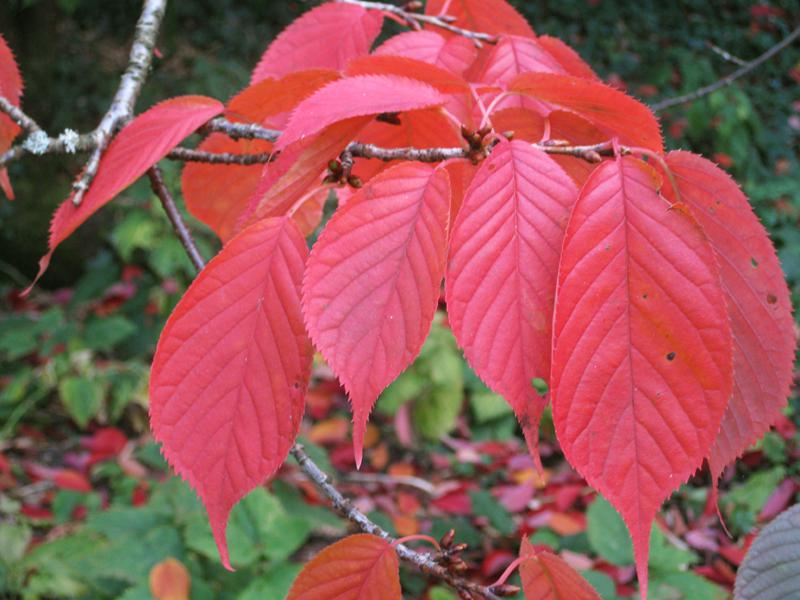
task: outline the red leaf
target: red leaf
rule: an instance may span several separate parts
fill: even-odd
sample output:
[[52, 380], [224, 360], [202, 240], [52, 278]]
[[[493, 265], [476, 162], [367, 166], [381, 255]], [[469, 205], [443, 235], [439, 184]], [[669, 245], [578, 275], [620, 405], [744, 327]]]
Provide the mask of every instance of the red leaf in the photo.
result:
[[65, 469], [67, 468], [54, 471], [52, 476], [52, 480], [55, 486], [62, 489], [71, 490], [79, 492], [87, 493], [92, 491], [92, 487], [90, 482], [85, 475], [73, 469]]
[[[426, 14], [437, 15], [449, 15], [457, 18], [452, 24], [468, 30], [490, 34], [511, 34], [523, 36], [534, 37], [535, 33], [525, 19], [505, 0], [429, 0], [426, 4]], [[457, 35], [443, 30], [436, 30], [447, 36]]]
[[267, 119], [290, 111], [303, 100], [325, 85], [340, 78], [338, 72], [327, 69], [311, 69], [289, 74], [277, 80], [271, 78], [265, 79], [246, 88], [229, 101], [225, 111], [228, 118], [266, 124], [279, 128], [285, 126], [284, 122], [275, 122], [269, 123]]
[[[19, 106], [23, 88], [23, 82], [13, 53], [0, 33], [0, 94], [10, 101], [12, 105]], [[13, 141], [22, 129], [5, 114], [0, 113], [0, 155], [10, 148]], [[5, 167], [0, 169], [0, 187], [10, 201], [14, 199], [14, 194]]]
[[541, 142], [545, 131], [546, 118], [531, 110], [519, 107], [509, 107], [493, 113], [491, 117], [492, 124], [497, 132], [503, 132], [512, 131], [514, 139], [535, 143]]
[[648, 541], [652, 522], [661, 503], [700, 466], [717, 432], [731, 390], [732, 364], [730, 331], [714, 255], [699, 225], [683, 205], [669, 206], [656, 190], [655, 173], [641, 161], [628, 157], [602, 163], [587, 180], [573, 210], [565, 236], [559, 272], [555, 315], [552, 373], [553, 417], [560, 444], [569, 462], [617, 508], [631, 532], [642, 595], [646, 597]]
[[569, 74], [577, 77], [581, 77], [592, 80], [599, 80], [599, 78], [593, 70], [579, 55], [575, 50], [561, 40], [547, 35], [537, 37], [537, 42], [553, 56]]
[[325, 548], [307, 564], [298, 575], [287, 596], [287, 600], [401, 600], [401, 593], [399, 574], [399, 561], [393, 548], [386, 540], [371, 534], [358, 534], [349, 536]]
[[515, 36], [504, 36], [489, 52], [484, 54], [483, 60], [476, 64], [471, 71], [472, 80], [492, 85], [503, 84], [507, 83], [522, 73], [535, 72], [540, 72], [566, 74], [566, 69], [543, 47], [539, 43], [537, 39]]
[[378, 114], [386, 112], [399, 112], [427, 108], [443, 105], [447, 99], [429, 85], [403, 77], [384, 75], [365, 75], [342, 79], [328, 84], [300, 104], [293, 112], [286, 127], [276, 144], [276, 150], [281, 150], [294, 142], [322, 131], [327, 126], [350, 118]]
[[443, 68], [413, 58], [385, 55], [372, 55], [357, 58], [348, 63], [345, 73], [351, 77], [363, 75], [388, 75], [407, 78], [425, 83], [445, 94], [470, 93], [469, 84], [461, 77]]
[[609, 137], [618, 136], [621, 143], [642, 147], [661, 152], [663, 147], [659, 124], [648, 107], [631, 97], [603, 83], [576, 77], [547, 73], [524, 73], [513, 79], [508, 85], [509, 91], [520, 93], [576, 113], [589, 121], [606, 133]]
[[709, 463], [715, 483], [726, 466], [762, 436], [779, 418], [788, 398], [793, 377], [794, 358], [796, 345], [790, 295], [775, 251], [763, 227], [736, 183], [724, 172], [708, 160], [690, 153], [681, 151], [668, 154], [667, 163], [675, 175], [682, 199], [690, 208], [704, 230], [716, 254], [733, 336], [734, 383], [732, 396], [724, 415], [719, 434], [709, 454]]
[[[190, 213], [208, 226], [225, 242], [235, 233], [235, 227], [242, 213], [246, 208], [260, 182], [263, 169], [262, 165], [247, 166], [191, 162], [184, 165], [181, 181], [182, 189], [186, 206]], [[271, 150], [272, 144], [262, 140], [233, 140], [222, 133], [214, 133], [199, 145], [198, 150], [216, 153], [247, 154], [267, 152]]]
[[537, 551], [526, 537], [523, 537], [520, 553], [520, 557], [529, 557], [520, 564], [520, 572], [525, 600], [601, 600], [600, 596], [590, 584], [574, 569], [562, 559], [553, 553], [546, 551]]
[[341, 3], [326, 3], [309, 11], [296, 20], [277, 36], [262, 56], [251, 77], [251, 83], [256, 83], [268, 77], [281, 77], [295, 71], [316, 68], [339, 70], [353, 57], [367, 54], [373, 42], [380, 32], [383, 19], [381, 12], [366, 10], [359, 6]]
[[332, 217], [312, 251], [303, 284], [303, 311], [311, 338], [348, 391], [354, 414], [353, 440], [357, 466], [361, 461], [363, 438], [369, 413], [377, 397], [416, 357], [429, 331], [438, 301], [446, 254], [449, 202], [449, 187], [447, 173], [419, 163], [402, 163], [377, 176]]
[[54, 213], [50, 226], [49, 251], [39, 262], [39, 271], [34, 282], [45, 272], [55, 248], [91, 216], [142, 175], [200, 126], [223, 111], [223, 105], [216, 100], [201, 96], [182, 96], [163, 101], [135, 118], [113, 140], [101, 159], [96, 176], [78, 208], [72, 203], [72, 194]]
[[151, 427], [169, 463], [195, 489], [205, 505], [223, 564], [230, 569], [225, 533], [228, 516], [235, 503], [279, 468], [295, 438], [303, 412], [303, 401], [310, 373], [312, 352], [303, 327], [298, 294], [307, 251], [305, 241], [292, 221], [284, 218], [263, 220], [234, 237], [197, 277], [174, 310], [161, 334], [151, 372], [150, 391]]
[[448, 70], [460, 76], [472, 65], [477, 56], [477, 50], [472, 42], [460, 36], [446, 39], [438, 33], [431, 31], [411, 31], [401, 33], [390, 38], [372, 53], [377, 56], [391, 55], [402, 56], [426, 62]]
[[524, 142], [515, 141], [500, 145], [480, 168], [467, 192], [453, 229], [447, 275], [446, 294], [449, 322], [469, 364], [486, 384], [510, 403], [519, 419], [532, 454], [540, 467], [537, 447], [539, 419], [547, 401], [532, 386], [532, 378], [549, 379], [551, 326], [557, 269], [563, 234], [570, 208], [577, 195], [577, 187], [548, 156]]

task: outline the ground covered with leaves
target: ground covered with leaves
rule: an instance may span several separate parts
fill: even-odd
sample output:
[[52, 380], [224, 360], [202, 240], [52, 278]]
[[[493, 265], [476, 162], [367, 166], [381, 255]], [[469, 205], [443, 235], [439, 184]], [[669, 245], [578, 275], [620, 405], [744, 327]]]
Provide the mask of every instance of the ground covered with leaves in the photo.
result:
[[[147, 374], [154, 347], [164, 321], [194, 274], [191, 265], [145, 185], [136, 185], [109, 211], [108, 228], [86, 232], [94, 238], [73, 283], [58, 272], [26, 301], [17, 294], [31, 278], [27, 254], [18, 262], [2, 258], [0, 334], [0, 597], [150, 599], [163, 578], [190, 582], [192, 599], [282, 598], [303, 563], [320, 549], [353, 529], [333, 514], [291, 459], [272, 483], [251, 493], [233, 512], [228, 532], [235, 574], [222, 569], [203, 508], [186, 484], [170, 474], [147, 428]], [[628, 533], [616, 512], [577, 476], [562, 457], [547, 414], [542, 427], [543, 477], [536, 473], [509, 407], [479, 381], [464, 361], [441, 314], [418, 360], [382, 395], [366, 435], [363, 469], [355, 471], [346, 396], [322, 361], [316, 362], [301, 438], [306, 449], [363, 512], [397, 537], [423, 533], [437, 538], [454, 528], [474, 580], [494, 582], [517, 555], [520, 536], [555, 550], [590, 581], [605, 599], [633, 597], [635, 571]], [[734, 68], [706, 46], [710, 41], [748, 59], [760, 53], [797, 24], [800, 14], [780, 4], [727, 3], [719, 15], [706, 14], [705, 3], [688, 2], [668, 12], [645, 11], [576, 0], [549, 7], [547, 2], [522, 7], [539, 31], [560, 35], [580, 50], [605, 78], [647, 100], [693, 89]], [[710, 476], [702, 471], [679, 490], [662, 511], [651, 537], [651, 599], [706, 599], [729, 598], [736, 570], [759, 528], [796, 501], [800, 490], [800, 404], [795, 394], [779, 424], [722, 476], [719, 508], [729, 533], [724, 532], [710, 497]], [[669, 145], [714, 153], [715, 160], [739, 179], [774, 238], [796, 302], [800, 297], [800, 170], [795, 149], [800, 135], [800, 105], [795, 98], [800, 69], [796, 54], [789, 51], [747, 81], [664, 115]], [[403, 587], [409, 598], [453, 599], [453, 593], [403, 569]], [[225, 59], [203, 58], [204, 71], [190, 76], [212, 87], [241, 85], [224, 71]], [[213, 235], [200, 233], [199, 242], [206, 257], [214, 253]], [[168, 184], [177, 189], [178, 169], [167, 170]], [[24, 228], [13, 235], [4, 230], [3, 247], [9, 247]], [[0, 215], [11, 220], [15, 209], [2, 206]], [[25, 181], [24, 165], [15, 179]]]

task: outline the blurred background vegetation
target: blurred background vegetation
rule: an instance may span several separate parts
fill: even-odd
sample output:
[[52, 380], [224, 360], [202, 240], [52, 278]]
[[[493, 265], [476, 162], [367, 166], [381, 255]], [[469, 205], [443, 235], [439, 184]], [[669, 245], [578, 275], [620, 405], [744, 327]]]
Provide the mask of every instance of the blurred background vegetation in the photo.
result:
[[[344, 532], [346, 525], [315, 504], [310, 490], [297, 491], [281, 480], [253, 495], [236, 511], [229, 535], [237, 574], [228, 574], [219, 566], [201, 506], [181, 482], [168, 478], [161, 456], [146, 434], [147, 368], [162, 324], [194, 273], [146, 185], [136, 184], [59, 247], [50, 269], [28, 302], [14, 294], [29, 282], [46, 247], [48, 221], [81, 164], [81, 156], [18, 160], [9, 169], [18, 199], [0, 206], [0, 597], [150, 598], [146, 577], [154, 563], [171, 555], [184, 562], [192, 577], [192, 598], [280, 598], [309, 552]], [[399, 534], [422, 531], [440, 535], [452, 525], [473, 548], [477, 577], [491, 578], [506, 565], [521, 532], [587, 560], [582, 564], [606, 600], [627, 595], [633, 570], [624, 532], [609, 526], [613, 514], [567, 472], [545, 422], [544, 445], [552, 482], [534, 482], [510, 412], [465, 366], [446, 328], [437, 325], [419, 361], [381, 398], [367, 472], [420, 476], [431, 481], [470, 481], [430, 509], [407, 491], [347, 488], [378, 521]], [[512, 0], [538, 31], [569, 42], [603, 78], [648, 102], [691, 91], [737, 68], [709, 48], [711, 43], [746, 61], [756, 57], [800, 24], [799, 2], [704, 1]], [[727, 89], [660, 114], [669, 148], [688, 148], [713, 158], [741, 184], [773, 237], [796, 302], [800, 299], [800, 49], [796, 44]], [[26, 84], [23, 106], [49, 132], [92, 129], [105, 110], [126, 64], [132, 30], [142, 4], [132, 0], [4, 0], [0, 5], [0, 30], [16, 53]], [[736, 539], [727, 546], [716, 537], [718, 527], [703, 519], [709, 481], [700, 476], [684, 487], [664, 514], [672, 542], [661, 536], [654, 545], [655, 598], [723, 598], [742, 543], [758, 523], [797, 497], [799, 409], [795, 396], [783, 422], [723, 480], [723, 509]], [[247, 84], [252, 66], [277, 32], [312, 5], [301, 1], [195, 0], [170, 3], [158, 45], [160, 55], [137, 106], [140, 111], [167, 97], [195, 92], [225, 100]], [[304, 430], [311, 451], [332, 470], [351, 468], [346, 400], [321, 365], [307, 410], [315, 423]], [[517, 508], [506, 487], [532, 486], [537, 492]], [[216, 251], [216, 238], [193, 222], [206, 257]], [[424, 580], [404, 575], [414, 598], [427, 589]], [[179, 166], [164, 164], [169, 184], [178, 191]], [[448, 591], [436, 588], [426, 590], [432, 600], [449, 600]], [[556, 512], [542, 498], [562, 498]], [[567, 504], [564, 489], [579, 490]], [[300, 480], [290, 469], [283, 479]]]

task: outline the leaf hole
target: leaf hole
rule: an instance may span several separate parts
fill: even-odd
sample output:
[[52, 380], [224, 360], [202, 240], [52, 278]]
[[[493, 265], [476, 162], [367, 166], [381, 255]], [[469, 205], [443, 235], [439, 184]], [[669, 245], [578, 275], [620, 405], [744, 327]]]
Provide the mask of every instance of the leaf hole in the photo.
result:
[[750, 260], [751, 265], [753, 268], [757, 268], [759, 265], [758, 261], [753, 257], [751, 257]]
[[776, 295], [770, 293], [770, 294], [767, 295], [767, 302], [770, 304], [775, 304], [777, 303], [777, 299]]
[[666, 355], [666, 359], [669, 361], [673, 361], [675, 359], [676, 355], [677, 354], [673, 351], [671, 352], [670, 352]]

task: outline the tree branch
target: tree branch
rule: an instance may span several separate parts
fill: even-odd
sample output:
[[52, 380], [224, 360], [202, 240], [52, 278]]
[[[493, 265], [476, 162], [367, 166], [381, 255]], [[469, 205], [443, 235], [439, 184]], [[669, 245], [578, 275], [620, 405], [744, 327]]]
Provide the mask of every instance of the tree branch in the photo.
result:
[[276, 130], [268, 129], [256, 124], [235, 123], [227, 120], [221, 117], [217, 117], [204, 125], [199, 131], [207, 133], [210, 132], [219, 132], [224, 133], [234, 139], [259, 139], [269, 141], [275, 141], [280, 136], [281, 132]]
[[97, 172], [102, 155], [118, 127], [128, 121], [133, 115], [134, 106], [152, 62], [152, 56], [160, 26], [166, 10], [167, 0], [145, 0], [141, 15], [137, 23], [130, 53], [128, 66], [121, 78], [120, 84], [109, 108], [92, 134], [95, 139], [96, 144], [81, 176], [73, 185], [74, 192], [73, 203], [78, 206]]
[[447, 16], [437, 16], [411, 12], [401, 7], [392, 4], [362, 0], [337, 0], [338, 2], [357, 5], [367, 9], [377, 10], [396, 15], [414, 29], [422, 29], [421, 23], [426, 23], [457, 34], [474, 41], [479, 47], [481, 41], [493, 44], [497, 42], [497, 36], [491, 34], [469, 30], [452, 25], [454, 18]]
[[[378, 536], [390, 542], [394, 541], [393, 537], [356, 508], [330, 483], [328, 475], [321, 470], [310, 458], [305, 452], [300, 444], [295, 444], [290, 451], [302, 470], [329, 501], [332, 507], [343, 516], [356, 525], [363, 532]], [[437, 562], [432, 555], [415, 551], [402, 544], [396, 544], [395, 549], [399, 557], [422, 572], [442, 580], [461, 592], [469, 593], [473, 597], [488, 600], [501, 600], [499, 596], [489, 587], [481, 585], [458, 576]]]
[[796, 27], [789, 35], [766, 51], [754, 60], [746, 63], [738, 69], [728, 75], [709, 85], [700, 88], [690, 93], [676, 97], [666, 99], [656, 103], [651, 106], [652, 110], [657, 112], [670, 107], [690, 102], [698, 99], [710, 94], [731, 84], [738, 79], [748, 74], [765, 62], [790, 45], [800, 37], [800, 27]]
[[7, 115], [18, 125], [29, 134], [34, 133], [41, 130], [38, 124], [24, 113], [20, 108], [12, 104], [7, 98], [0, 96], [0, 110]]
[[172, 160], [191, 162], [199, 162], [213, 164], [240, 165], [244, 166], [260, 164], [271, 162], [277, 158], [277, 154], [266, 153], [250, 154], [215, 153], [179, 147], [172, 150], [166, 157]]
[[151, 183], [151, 187], [158, 197], [172, 225], [175, 232], [187, 253], [190, 259], [198, 272], [204, 268], [205, 262], [195, 243], [191, 233], [180, 212], [172, 196], [164, 182], [162, 174], [157, 164], [148, 170], [148, 176]]

